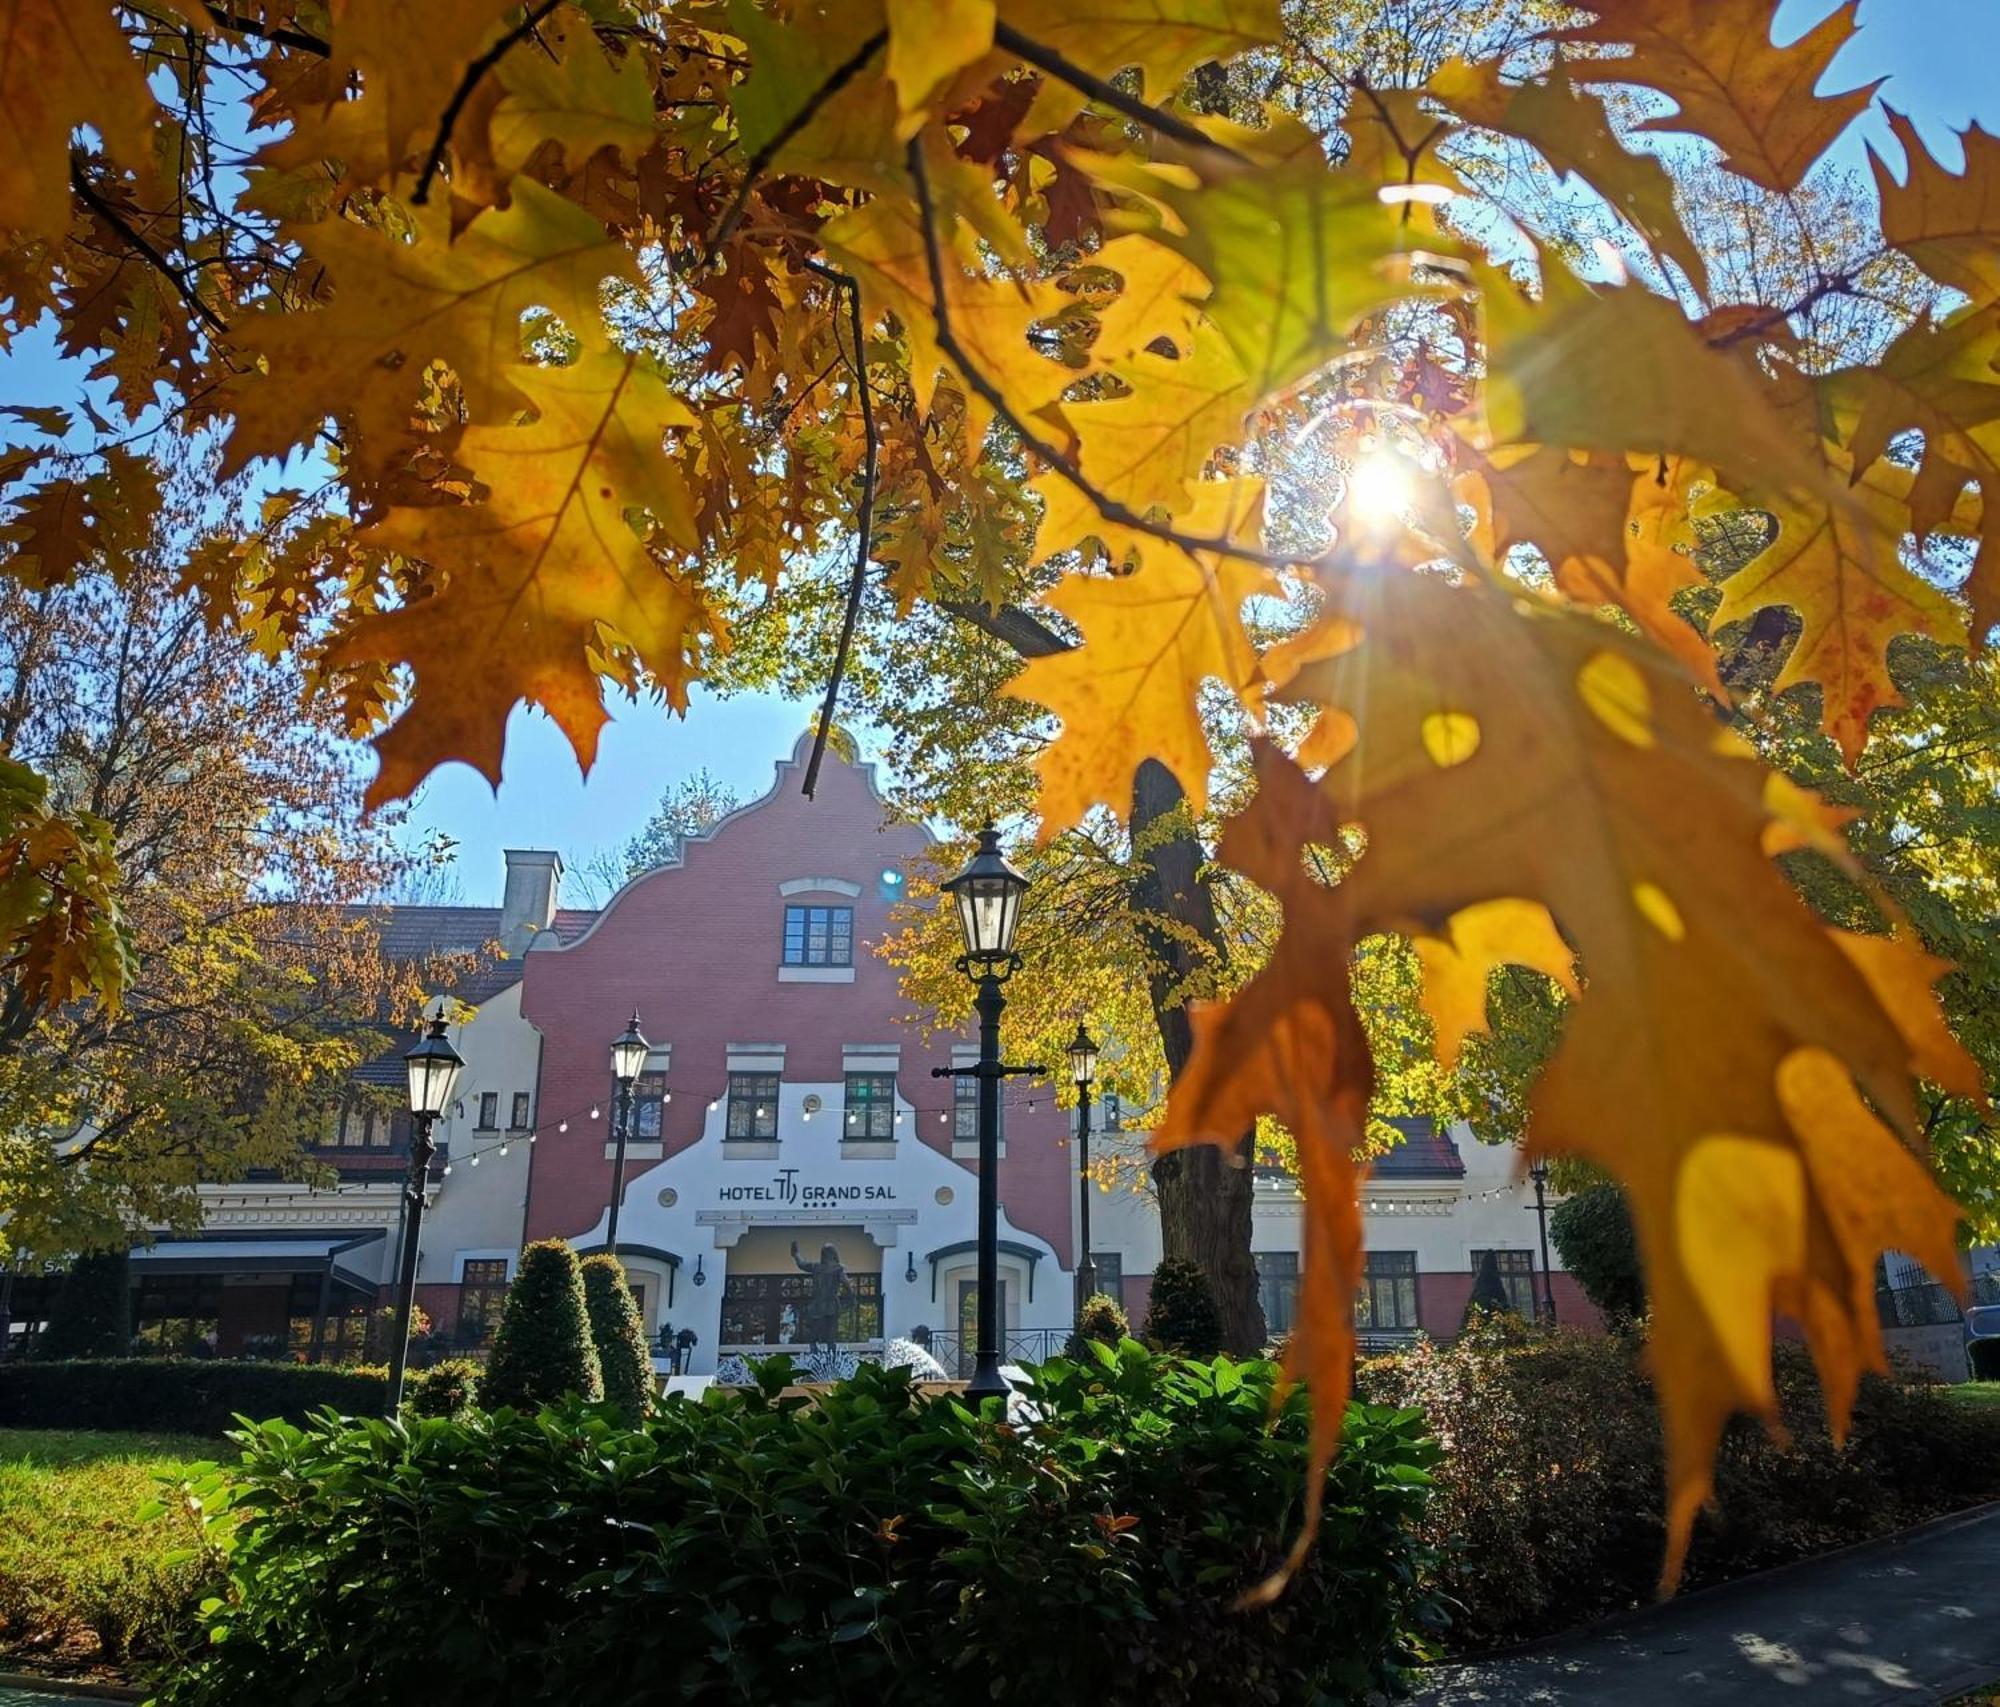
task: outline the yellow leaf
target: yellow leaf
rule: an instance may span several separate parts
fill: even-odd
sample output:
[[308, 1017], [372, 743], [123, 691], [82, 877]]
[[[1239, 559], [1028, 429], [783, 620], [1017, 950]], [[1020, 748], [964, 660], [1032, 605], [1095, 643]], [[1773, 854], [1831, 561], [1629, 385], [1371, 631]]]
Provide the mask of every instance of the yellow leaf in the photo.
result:
[[[1042, 834], [1046, 837], [1078, 822], [1096, 802], [1125, 808], [1138, 764], [1153, 757], [1173, 771], [1198, 813], [1205, 804], [1210, 753], [1195, 693], [1206, 679], [1215, 678], [1248, 700], [1258, 665], [1241, 617], [1243, 601], [1273, 588], [1268, 572], [1238, 559], [1194, 556], [1170, 546], [1148, 555], [1139, 571], [1126, 575], [1071, 575], [1050, 594], [1048, 602], [1081, 630], [1083, 645], [1060, 654], [1031, 660], [1006, 691], [1041, 704], [1063, 721], [1063, 731], [1040, 758]], [[1253, 533], [1262, 515], [1261, 481], [1197, 482], [1191, 503], [1183, 502], [1187, 529], [1202, 536], [1237, 538]]]
[[525, 370], [517, 381], [537, 412], [530, 425], [468, 428], [458, 454], [485, 490], [482, 502], [399, 509], [366, 532], [364, 543], [429, 563], [441, 577], [436, 589], [398, 609], [363, 617], [329, 649], [336, 669], [375, 661], [412, 666], [417, 687], [410, 708], [377, 742], [382, 767], [368, 794], [372, 803], [403, 797], [439, 762], [462, 759], [498, 785], [504, 724], [516, 700], [538, 704], [563, 729], [587, 771], [604, 720], [599, 662], [615, 644], [628, 647], [673, 705], [681, 708], [701, 643], [716, 627], [698, 594], [659, 562], [644, 540], [649, 522], [682, 551], [697, 549], [692, 497], [679, 464], [662, 451], [663, 430], [694, 425], [694, 417], [644, 359], [603, 351], [571, 367]]
[[1712, 622], [1718, 628], [1777, 604], [1794, 609], [1804, 627], [1773, 687], [1778, 691], [1806, 679], [1820, 683], [1823, 698], [1822, 721], [1852, 765], [1866, 742], [1869, 720], [1876, 708], [1902, 701], [1888, 667], [1889, 646], [1898, 634], [1918, 633], [1947, 645], [1965, 645], [1965, 619], [1949, 598], [1898, 562], [1898, 543], [1908, 528], [1908, 508], [1865, 483], [1846, 495], [1768, 502], [1779, 520], [1779, 534], [1765, 550], [1727, 580]]
[[927, 118], [927, 104], [957, 73], [981, 59], [992, 49], [996, 0], [886, 0], [889, 34], [887, 67], [898, 96], [898, 141], [913, 136]]
[[1729, 167], [1775, 193], [1795, 189], [1849, 123], [1871, 100], [1879, 82], [1839, 94], [1816, 98], [1815, 88], [1855, 28], [1855, 0], [1850, 0], [1783, 49], [1771, 44], [1772, 0], [1585, 0], [1598, 21], [1561, 32], [1559, 39], [1601, 45], [1630, 44], [1631, 56], [1570, 61], [1570, 73], [1580, 80], [1639, 84], [1670, 96], [1680, 107], [1676, 115], [1645, 120], [1640, 129], [1694, 132], [1717, 143]]
[[313, 436], [328, 415], [357, 423], [362, 453], [386, 459], [407, 442], [408, 424], [430, 362], [443, 362], [455, 372], [471, 417], [485, 420], [520, 404], [521, 316], [537, 307], [555, 314], [589, 351], [606, 343], [598, 299], [606, 279], [639, 280], [632, 252], [580, 209], [528, 180], [517, 182], [509, 208], [484, 211], [452, 242], [447, 209], [435, 204], [417, 210], [410, 241], [342, 219], [292, 230], [329, 283], [333, 300], [320, 312], [272, 311], [242, 317], [232, 329], [232, 340], [267, 363], [267, 372], [242, 378], [231, 394], [236, 423], [226, 448], [225, 470], [235, 470], [256, 455], [280, 455]]
[[613, 65], [589, 28], [577, 26], [552, 42], [550, 50], [514, 53], [502, 61], [497, 73], [507, 92], [488, 122], [488, 135], [495, 163], [505, 175], [518, 172], [546, 141], [560, 144], [573, 171], [601, 149], [616, 148], [631, 164], [652, 145], [656, 134], [651, 80], [641, 54], [631, 51]]
[[121, 165], [145, 167], [155, 106], [137, 59], [118, 26], [114, 7], [103, 0], [0, 0], [0, 150], [0, 228], [58, 243], [67, 237], [71, 220], [70, 137], [80, 124], [94, 128]]
[[1205, 322], [1196, 328], [1189, 352], [1176, 360], [1142, 349], [1114, 370], [1132, 389], [1123, 397], [1064, 404], [1062, 415], [1075, 431], [1082, 470], [1105, 495], [1141, 512], [1158, 505], [1174, 510], [1185, 502], [1187, 483], [1199, 477], [1218, 445], [1234, 446], [1244, 439], [1244, 416], [1259, 395], [1220, 333]]
[[1154, 101], [1169, 99], [1193, 68], [1207, 61], [1223, 61], [1278, 41], [1282, 24], [1277, 0], [1079, 0], [1008, 0], [1006, 21], [1043, 46], [1051, 48], [1087, 72], [1103, 77], [1133, 67], [1141, 72], [1143, 92]]
[[[1873, 1231], [1830, 1256], [1812, 1230], [1837, 1191], [1823, 1176], [1821, 1138], [1785, 1076], [1799, 1051], [1820, 1051], [1904, 1134], [1913, 1128], [1912, 1070], [1974, 1072], [1939, 1024], [1927, 963], [1897, 938], [1870, 942], [1890, 964], [1867, 968], [1801, 904], [1766, 847], [1773, 828], [1795, 836], [1799, 807], [1767, 794], [1765, 772], [1718, 731], [1687, 676], [1601, 621], [1430, 576], [1393, 572], [1335, 590], [1334, 620], [1361, 623], [1363, 641], [1299, 672], [1290, 692], [1355, 716], [1355, 746], [1315, 785], [1272, 749], [1258, 754], [1258, 797], [1224, 834], [1220, 858], [1285, 899], [1285, 932], [1271, 961], [1203, 1034], [1236, 1046], [1302, 1004], [1344, 1001], [1346, 957], [1366, 934], [1415, 928], [1450, 1039], [1475, 1023], [1474, 994], [1493, 965], [1523, 963], [1564, 978], [1572, 946], [1582, 975], [1559, 1049], [1532, 1102], [1531, 1143], [1598, 1162], [1627, 1186], [1647, 1267], [1671, 1477], [1668, 1576], [1674, 1575], [1724, 1421], [1733, 1412], [1772, 1413], [1767, 1354], [1770, 1316], [1812, 1292], [1814, 1349], [1835, 1375], [1875, 1346], [1870, 1271], [1885, 1245], [1949, 1249], [1952, 1214], [1887, 1127], [1850, 1131], [1855, 1166], [1901, 1179]], [[1368, 851], [1335, 889], [1294, 881], [1300, 841], [1328, 841], [1357, 823]], [[1477, 749], [1446, 768], [1425, 731], [1440, 712], [1478, 724]], [[1341, 1089], [1365, 1097], [1368, 1074], [1348, 1054]], [[1233, 1077], [1229, 1056], [1198, 1057], [1189, 1073]], [[1195, 1136], [1170, 1103], [1167, 1134]]]
[[1983, 304], [2000, 296], [2000, 139], [1975, 124], [1959, 135], [1965, 154], [1964, 171], [1954, 174], [1938, 164], [1907, 117], [1890, 109], [1887, 118], [1907, 160], [1905, 179], [1900, 185], [1871, 147], [1870, 159], [1881, 204], [1883, 236], [1934, 277]]

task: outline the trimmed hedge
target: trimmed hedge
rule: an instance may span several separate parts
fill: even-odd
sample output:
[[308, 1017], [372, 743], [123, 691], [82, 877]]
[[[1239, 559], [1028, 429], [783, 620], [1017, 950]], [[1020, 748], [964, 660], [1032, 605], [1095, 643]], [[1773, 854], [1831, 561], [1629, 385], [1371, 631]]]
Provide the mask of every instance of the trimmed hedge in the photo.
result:
[[617, 1405], [630, 1420], [641, 1419], [653, 1406], [656, 1384], [640, 1311], [620, 1260], [606, 1252], [584, 1258], [581, 1268], [590, 1331], [601, 1371], [603, 1398]]
[[530, 1410], [574, 1394], [590, 1402], [603, 1397], [602, 1373], [591, 1332], [579, 1260], [568, 1243], [555, 1238], [526, 1245], [508, 1292], [482, 1383], [482, 1402], [491, 1408], [508, 1406]]
[[1157, 1264], [1151, 1280], [1148, 1311], [1142, 1331], [1147, 1342], [1165, 1350], [1196, 1357], [1214, 1357], [1222, 1347], [1222, 1326], [1211, 1283], [1204, 1269], [1191, 1259], [1164, 1258]]
[[0, 1428], [82, 1428], [119, 1431], [173, 1432], [222, 1437], [241, 1415], [256, 1420], [279, 1418], [298, 1424], [323, 1407], [353, 1415], [380, 1415], [386, 1402], [386, 1373], [378, 1368], [218, 1360], [102, 1359], [0, 1364]]
[[795, 1376], [787, 1357], [758, 1366], [759, 1385], [695, 1403], [676, 1393], [636, 1429], [606, 1406], [476, 1414], [459, 1421], [268, 1424], [247, 1433], [236, 1506], [214, 1520], [233, 1542], [228, 1592], [204, 1616], [214, 1638], [203, 1657], [162, 1677], [162, 1707], [349, 1707], [422, 1699], [430, 1707], [485, 1707], [502, 1698], [555, 1707], [631, 1707], [661, 1701], [765, 1707], [929, 1707], [942, 1698], [1037, 1707], [1080, 1700], [1115, 1707], [1190, 1707], [1224, 1698], [1261, 1707], [1335, 1707], [1396, 1686], [1442, 1616], [1423, 1586], [1430, 1554], [1416, 1538], [1435, 1455], [1415, 1412], [1350, 1406], [1319, 1543], [1289, 1590], [1270, 1605], [1239, 1611], [1237, 1597], [1276, 1567], [1301, 1520], [1307, 1461], [1308, 1404], [1296, 1390], [1274, 1416], [1275, 1367], [1164, 1358], [1129, 1340], [1078, 1365], [1054, 1359], [1036, 1371], [1026, 1427], [915, 1390], [905, 1371], [863, 1370], [811, 1398], [780, 1396]]

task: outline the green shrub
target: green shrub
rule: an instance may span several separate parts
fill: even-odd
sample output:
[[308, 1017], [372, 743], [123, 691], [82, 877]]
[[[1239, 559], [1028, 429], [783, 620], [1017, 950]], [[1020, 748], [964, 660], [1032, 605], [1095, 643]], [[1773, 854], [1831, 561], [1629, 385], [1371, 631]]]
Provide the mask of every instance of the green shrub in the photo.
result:
[[128, 1252], [120, 1250], [83, 1255], [71, 1268], [52, 1307], [50, 1318], [35, 1344], [34, 1355], [40, 1362], [123, 1356], [128, 1351], [132, 1334]]
[[1075, 1329], [1066, 1345], [1065, 1356], [1080, 1361], [1088, 1356], [1086, 1342], [1093, 1341], [1114, 1348], [1131, 1335], [1129, 1320], [1121, 1305], [1108, 1294], [1095, 1293], [1085, 1300], [1079, 1312]]
[[1220, 1319], [1209, 1278], [1198, 1264], [1188, 1259], [1164, 1258], [1153, 1273], [1144, 1332], [1146, 1340], [1157, 1347], [1195, 1357], [1213, 1357], [1220, 1351], [1222, 1338]]
[[[1649, 1600], [1664, 1550], [1662, 1443], [1655, 1397], [1643, 1369], [1643, 1348], [1629, 1340], [1566, 1330], [1529, 1334], [1513, 1318], [1497, 1318], [1446, 1346], [1428, 1344], [1362, 1365], [1359, 1388], [1368, 1399], [1421, 1406], [1446, 1451], [1425, 1533], [1445, 1550], [1441, 1588], [1458, 1604], [1454, 1645], [1479, 1646], [1531, 1637]], [[1717, 1505], [1697, 1523], [1685, 1581], [1697, 1587], [1883, 1534], [1956, 1508], [2000, 1497], [2000, 1414], [1954, 1405], [1939, 1388], [1869, 1379], [1864, 1385], [1848, 1447], [1836, 1451], [1827, 1433], [1811, 1364], [1799, 1347], [1779, 1346], [1775, 1373], [1789, 1447], [1777, 1446], [1760, 1426], [1741, 1420], [1727, 1430], [1717, 1464]]]
[[456, 1417], [476, 1407], [484, 1370], [474, 1359], [452, 1358], [439, 1361], [418, 1374], [411, 1382], [406, 1406], [417, 1417]]
[[0, 1647], [14, 1653], [59, 1650], [72, 1659], [92, 1650], [108, 1663], [173, 1654], [199, 1631], [195, 1611], [200, 1595], [216, 1586], [217, 1560], [177, 1483], [203, 1471], [201, 1442], [66, 1431], [60, 1434], [0, 1433]]
[[1646, 1314], [1647, 1298], [1635, 1231], [1623, 1190], [1609, 1183], [1587, 1187], [1556, 1204], [1549, 1217], [1549, 1232], [1565, 1267], [1608, 1320], [1615, 1323], [1631, 1322]]
[[573, 1394], [591, 1402], [603, 1397], [602, 1373], [591, 1332], [578, 1258], [565, 1241], [549, 1240], [527, 1245], [508, 1293], [482, 1384], [482, 1402], [488, 1407], [533, 1410]]
[[608, 1707], [668, 1700], [754, 1707], [928, 1707], [938, 1699], [1176, 1707], [1228, 1697], [1268, 1707], [1355, 1702], [1395, 1683], [1439, 1615], [1419, 1585], [1428, 1557], [1414, 1539], [1434, 1454], [1414, 1412], [1352, 1407], [1327, 1496], [1324, 1538], [1286, 1594], [1269, 1607], [1239, 1612], [1232, 1603], [1281, 1559], [1304, 1502], [1308, 1415], [1300, 1393], [1273, 1415], [1274, 1367], [1170, 1360], [1129, 1341], [1080, 1365], [1054, 1359], [1035, 1372], [1030, 1429], [916, 1391], [904, 1372], [870, 1368], [809, 1398], [779, 1396], [794, 1375], [788, 1358], [761, 1365], [758, 1385], [693, 1401], [671, 1395], [642, 1427], [581, 1404], [397, 1427], [377, 1422], [266, 1425], [248, 1433], [229, 1595], [207, 1616], [217, 1638], [197, 1662], [162, 1679], [165, 1707], [314, 1701], [328, 1707], [421, 1699], [433, 1707], [515, 1700]]
[[10, 1362], [0, 1365], [0, 1428], [74, 1428], [184, 1432], [219, 1439], [240, 1415], [254, 1419], [281, 1418], [298, 1422], [325, 1406], [348, 1414], [380, 1415], [386, 1401], [385, 1372], [378, 1368], [216, 1360], [105, 1359], [56, 1363]]
[[639, 1309], [619, 1259], [606, 1253], [585, 1258], [581, 1266], [591, 1336], [601, 1370], [603, 1398], [617, 1405], [630, 1420], [643, 1417], [652, 1407], [655, 1389], [654, 1373]]

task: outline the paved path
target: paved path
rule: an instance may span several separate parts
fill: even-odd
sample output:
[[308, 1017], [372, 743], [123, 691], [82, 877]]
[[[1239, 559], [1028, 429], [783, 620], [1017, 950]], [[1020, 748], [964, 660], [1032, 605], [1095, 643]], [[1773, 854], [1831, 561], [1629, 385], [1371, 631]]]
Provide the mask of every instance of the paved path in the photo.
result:
[[1438, 1669], [1414, 1698], [1413, 1707], [1610, 1707], [1755, 1707], [1791, 1702], [1857, 1707], [1924, 1707], [2000, 1677], [2000, 1505], [1889, 1540], [1699, 1593], [1517, 1657]]

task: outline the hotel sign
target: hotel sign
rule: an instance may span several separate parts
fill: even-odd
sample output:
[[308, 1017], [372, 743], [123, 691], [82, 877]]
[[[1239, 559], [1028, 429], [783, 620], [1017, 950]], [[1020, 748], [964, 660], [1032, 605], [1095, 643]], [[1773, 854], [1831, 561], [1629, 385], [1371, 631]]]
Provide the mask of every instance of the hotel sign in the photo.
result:
[[769, 1184], [724, 1184], [717, 1189], [717, 1200], [724, 1204], [764, 1204], [812, 1209], [864, 1203], [893, 1204], [898, 1200], [894, 1185], [880, 1184], [801, 1182], [797, 1167], [780, 1169]]

